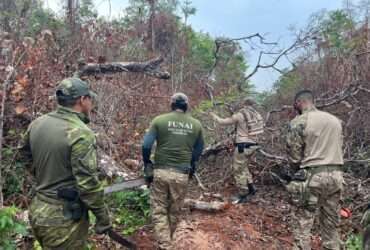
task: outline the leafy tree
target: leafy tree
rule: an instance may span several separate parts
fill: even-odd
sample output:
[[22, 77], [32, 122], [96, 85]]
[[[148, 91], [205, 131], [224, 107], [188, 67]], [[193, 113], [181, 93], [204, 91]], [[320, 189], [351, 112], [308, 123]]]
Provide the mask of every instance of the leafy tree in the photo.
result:
[[319, 27], [321, 32], [322, 38], [325, 41], [329, 43], [329, 53], [339, 54], [342, 53], [346, 53], [352, 50], [355, 44], [353, 44], [349, 38], [350, 31], [354, 28], [354, 22], [345, 11], [341, 10], [334, 10], [336, 11], [329, 12], [325, 18], [321, 22]]
[[186, 27], [187, 23], [188, 17], [196, 14], [196, 8], [190, 4], [192, 4], [192, 2], [188, 0], [185, 0], [184, 4], [181, 7], [182, 12], [184, 16], [184, 24]]
[[94, 4], [92, 0], [82, 0], [81, 3], [81, 5], [79, 11], [79, 15], [82, 22], [86, 22], [87, 21], [96, 19], [98, 16], [97, 10], [95, 8]]
[[59, 30], [65, 27], [65, 25], [62, 20], [57, 18], [54, 13], [50, 10], [39, 7], [33, 10], [29, 18], [27, 29], [25, 32], [26, 35], [32, 37], [36, 35], [40, 32], [45, 29], [49, 29], [54, 31]]
[[223, 46], [219, 49], [218, 62], [216, 73], [216, 82], [225, 82], [228, 86], [232, 85], [236, 85], [241, 92], [247, 92], [251, 89], [248, 83], [245, 79], [245, 73], [248, 67], [241, 47], [238, 43], [229, 41], [225, 46]]
[[189, 39], [189, 46], [190, 48], [188, 61], [189, 59], [197, 67], [197, 71], [205, 73], [209, 71], [213, 65], [215, 60], [214, 53], [215, 46], [214, 39], [211, 38], [209, 34], [199, 32], [195, 32], [191, 30], [188, 35]]
[[266, 107], [271, 107], [275, 105], [279, 105], [283, 104], [290, 103], [296, 92], [301, 89], [302, 83], [301, 77], [298, 71], [292, 71], [285, 68], [284, 72], [274, 84], [272, 90], [259, 93], [256, 98], [258, 102]]

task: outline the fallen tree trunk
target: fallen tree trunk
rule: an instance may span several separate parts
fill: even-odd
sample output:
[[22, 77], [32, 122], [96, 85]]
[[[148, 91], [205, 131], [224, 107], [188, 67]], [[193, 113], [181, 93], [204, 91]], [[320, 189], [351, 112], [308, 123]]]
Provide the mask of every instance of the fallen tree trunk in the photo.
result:
[[123, 62], [101, 63], [103, 64], [97, 63], [91, 63], [79, 62], [78, 67], [78, 71], [74, 74], [78, 77], [94, 75], [105, 74], [110, 74], [124, 72], [128, 72], [143, 73], [152, 77], [163, 79], [170, 79], [170, 73], [166, 71], [160, 71], [159, 68], [160, 64], [165, 60], [162, 58], [158, 58], [144, 62]]

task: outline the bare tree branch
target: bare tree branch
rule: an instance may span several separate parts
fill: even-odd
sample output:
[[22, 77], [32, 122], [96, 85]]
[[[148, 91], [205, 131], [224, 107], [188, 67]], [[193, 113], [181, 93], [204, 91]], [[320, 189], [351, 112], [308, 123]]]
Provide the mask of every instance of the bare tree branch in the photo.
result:
[[227, 44], [233, 41], [242, 41], [247, 42], [252, 39], [254, 38], [258, 38], [260, 43], [266, 45], [277, 45], [277, 42], [266, 42], [264, 37], [258, 33], [257, 33], [247, 36], [236, 38], [227, 39], [219, 40], [219, 43], [223, 43]]
[[[215, 48], [213, 53], [214, 57], [214, 61], [213, 64], [209, 70], [207, 75], [204, 80], [202, 80], [206, 92], [211, 101], [213, 102], [213, 92], [214, 88], [211, 84], [212, 80], [213, 80], [214, 72], [219, 62], [220, 57], [219, 56], [220, 51], [222, 47], [230, 46], [230, 45], [234, 44], [239, 41], [242, 41], [247, 42], [251, 41], [255, 38], [258, 38], [260, 44], [264, 45], [275, 46], [277, 45], [277, 42], [266, 42], [265, 38], [261, 35], [258, 33], [256, 33], [251, 35], [237, 38], [230, 38], [232, 39], [224, 38], [219, 38], [215, 40]], [[269, 52], [264, 52], [264, 54], [277, 54], [279, 53]], [[258, 71], [256, 70], [255, 74]], [[260, 57], [262, 56], [261, 54]]]
[[[252, 72], [247, 75], [244, 79], [246, 80], [250, 79], [253, 75], [257, 73], [260, 68], [262, 69], [271, 68], [276, 69], [274, 70], [278, 69], [275, 67], [282, 57], [285, 56], [297, 48], [303, 40], [308, 38], [308, 36], [303, 39], [298, 39], [290, 46], [278, 54], [278, 56], [274, 59], [272, 63], [268, 64], [261, 64], [261, 61], [264, 55], [266, 55], [277, 54], [274, 52], [270, 52], [260, 51], [257, 63]], [[282, 72], [278, 70], [280, 73]]]

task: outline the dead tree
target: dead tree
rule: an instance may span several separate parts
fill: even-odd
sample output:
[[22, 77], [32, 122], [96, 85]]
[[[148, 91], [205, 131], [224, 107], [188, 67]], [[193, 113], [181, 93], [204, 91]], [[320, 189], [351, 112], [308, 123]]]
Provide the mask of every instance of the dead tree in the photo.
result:
[[[2, 162], [2, 157], [3, 141], [4, 119], [5, 121], [5, 106], [7, 97], [7, 93], [8, 87], [15, 74], [15, 70], [14, 67], [8, 67], [8, 73], [3, 83], [2, 98], [1, 104], [0, 123], [0, 163]], [[2, 175], [2, 169], [0, 164], [0, 209], [3, 207], [4, 200], [3, 193], [3, 187], [4, 181]]]
[[91, 63], [86, 64], [83, 60], [79, 62], [77, 73], [76, 71], [75, 76], [80, 77], [93, 75], [104, 74], [110, 74], [122, 72], [127, 72], [142, 73], [156, 78], [163, 79], [170, 79], [170, 74], [166, 71], [160, 71], [159, 68], [160, 64], [164, 61], [163, 58], [158, 58], [144, 62], [116, 62], [99, 64]]
[[154, 24], [155, 20], [155, 10], [156, 0], [146, 0], [149, 2], [150, 6], [150, 19], [149, 23], [150, 27], [151, 47], [153, 53], [155, 52], [156, 48], [156, 37]]
[[[251, 50], [259, 50], [259, 55], [257, 63], [249, 74], [244, 77], [244, 81], [248, 81], [252, 77], [261, 69], [266, 69], [270, 68], [275, 70], [282, 74], [284, 72], [276, 66], [284, 56], [289, 60], [288, 56], [300, 48], [304, 46], [311, 39], [313, 35], [313, 31], [309, 31], [305, 33], [299, 34], [296, 39], [291, 45], [284, 49], [280, 49], [277, 42], [272, 42], [266, 41], [266, 38], [262, 34], [257, 33], [250, 35], [237, 38], [233, 38], [229, 39], [220, 38], [215, 40], [214, 59], [213, 64], [210, 69], [207, 75], [203, 80], [204, 88], [209, 98], [213, 103], [213, 91], [212, 80], [214, 76], [215, 70], [219, 62], [220, 58], [220, 53], [222, 49], [226, 47], [231, 46], [237, 42], [244, 42], [249, 46]], [[272, 62], [266, 64], [262, 62], [262, 61], [266, 55], [272, 57]], [[241, 91], [241, 83], [238, 86]]]

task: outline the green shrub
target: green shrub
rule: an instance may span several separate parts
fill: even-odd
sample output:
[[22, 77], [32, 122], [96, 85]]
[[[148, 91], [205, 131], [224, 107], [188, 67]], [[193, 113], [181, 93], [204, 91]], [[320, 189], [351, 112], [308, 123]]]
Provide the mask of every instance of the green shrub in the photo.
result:
[[147, 223], [149, 218], [150, 213], [149, 194], [149, 190], [138, 190], [136, 191], [130, 191], [113, 193], [108, 199], [111, 210], [114, 214], [114, 223], [118, 228], [122, 228], [122, 233], [125, 235], [129, 235], [135, 232], [139, 228]]
[[348, 238], [346, 242], [346, 248], [344, 249], [351, 250], [362, 250], [362, 236], [360, 235], [351, 234]]
[[16, 207], [12, 206], [13, 207], [7, 207], [0, 209], [0, 249], [8, 250], [15, 249], [16, 249], [15, 241], [14, 238], [16, 234], [26, 235], [27, 231], [25, 225], [17, 221], [16, 216], [16, 214], [18, 210]]

